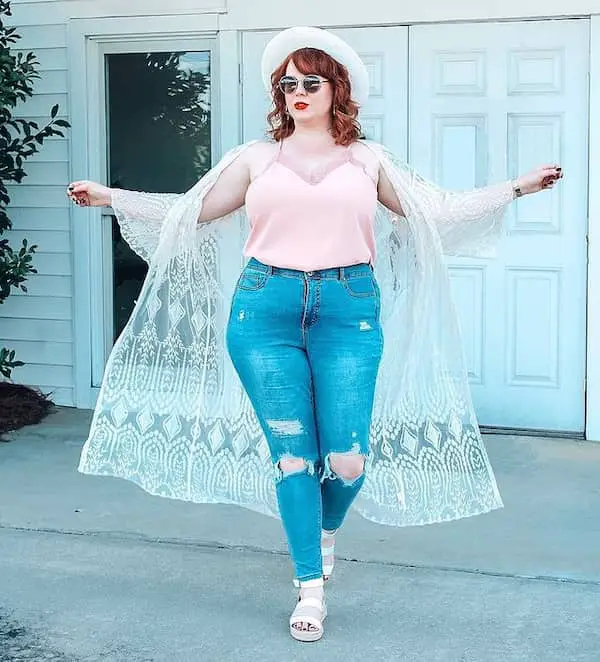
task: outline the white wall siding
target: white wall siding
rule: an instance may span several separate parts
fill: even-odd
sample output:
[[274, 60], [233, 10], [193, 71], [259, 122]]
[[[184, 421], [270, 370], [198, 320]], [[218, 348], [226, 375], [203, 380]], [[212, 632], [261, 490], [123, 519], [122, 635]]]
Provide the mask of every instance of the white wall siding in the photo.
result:
[[227, 0], [172, 0], [168, 3], [164, 0], [12, 0], [13, 12], [16, 21], [21, 25], [42, 25], [52, 23], [64, 23], [71, 18], [100, 18], [120, 16], [134, 16], [218, 14], [226, 12]]
[[[22, 184], [8, 187], [11, 200], [9, 213], [14, 229], [6, 235], [14, 247], [18, 247], [23, 239], [39, 246], [33, 262], [39, 274], [31, 276], [27, 283], [28, 293], [14, 292], [0, 309], [0, 343], [16, 350], [18, 358], [26, 363], [25, 367], [14, 369], [13, 376], [15, 381], [38, 387], [51, 394], [57, 404], [74, 405], [73, 355], [72, 247], [69, 203], [65, 195], [65, 187], [70, 177], [68, 130], [63, 138], [52, 138], [46, 141], [39, 153], [25, 163], [27, 175]], [[35, 51], [40, 64], [39, 69], [41, 78], [34, 83], [34, 96], [17, 110], [18, 116], [33, 120], [42, 126], [48, 121], [50, 108], [56, 103], [60, 104], [59, 118], [68, 119], [69, 112], [66, 25], [62, 23], [35, 25], [26, 20], [22, 24], [18, 19], [27, 7], [15, 7], [13, 24], [22, 38], [16, 45], [22, 52]]]

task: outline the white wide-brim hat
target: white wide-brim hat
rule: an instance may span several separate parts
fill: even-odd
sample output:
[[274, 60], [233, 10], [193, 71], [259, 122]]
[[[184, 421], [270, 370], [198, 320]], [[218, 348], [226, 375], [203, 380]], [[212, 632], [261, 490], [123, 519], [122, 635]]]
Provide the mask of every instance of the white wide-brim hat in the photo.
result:
[[313, 27], [294, 27], [282, 31], [270, 40], [263, 53], [261, 67], [263, 82], [269, 94], [272, 90], [271, 75], [282, 63], [290, 53], [303, 48], [312, 48], [322, 50], [346, 68], [348, 72], [351, 86], [351, 97], [361, 106], [365, 104], [368, 98], [370, 86], [368, 72], [358, 53], [343, 40], [329, 31]]

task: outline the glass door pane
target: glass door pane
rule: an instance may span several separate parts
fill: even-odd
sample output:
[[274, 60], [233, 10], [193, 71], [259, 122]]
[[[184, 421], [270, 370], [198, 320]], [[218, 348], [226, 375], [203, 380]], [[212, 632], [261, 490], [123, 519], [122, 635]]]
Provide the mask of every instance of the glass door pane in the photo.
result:
[[[192, 52], [162, 52], [110, 54], [106, 56], [108, 136], [108, 169], [110, 186], [141, 191], [178, 193], [189, 189], [211, 166], [211, 51]], [[121, 236], [116, 218], [112, 219], [113, 269], [113, 342], [121, 332], [130, 315], [147, 271], [147, 266], [129, 247]]]

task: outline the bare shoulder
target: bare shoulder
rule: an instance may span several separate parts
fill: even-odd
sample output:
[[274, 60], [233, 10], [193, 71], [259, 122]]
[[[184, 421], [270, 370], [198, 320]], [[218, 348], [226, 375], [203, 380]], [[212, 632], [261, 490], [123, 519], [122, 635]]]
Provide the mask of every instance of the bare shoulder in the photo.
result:
[[356, 157], [372, 163], [373, 162], [378, 162], [378, 157], [374, 152], [365, 142], [361, 140], [357, 140], [352, 144], [352, 148], [353, 154]]
[[263, 156], [273, 155], [278, 148], [278, 144], [276, 142], [267, 140], [260, 140], [251, 144], [245, 151], [245, 155], [250, 159], [260, 158]]
[[244, 153], [244, 159], [250, 171], [251, 179], [258, 173], [263, 171], [275, 157], [278, 149], [277, 143], [265, 140], [259, 141], [251, 145]]
[[361, 163], [365, 169], [366, 172], [377, 182], [380, 164], [378, 156], [363, 141], [356, 141], [352, 146], [352, 154], [353, 158]]

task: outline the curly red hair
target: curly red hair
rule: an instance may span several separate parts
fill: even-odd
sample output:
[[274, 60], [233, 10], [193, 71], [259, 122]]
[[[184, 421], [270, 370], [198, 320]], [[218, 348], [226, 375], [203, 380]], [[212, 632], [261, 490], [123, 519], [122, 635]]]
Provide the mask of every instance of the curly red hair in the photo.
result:
[[286, 113], [286, 107], [285, 96], [279, 87], [279, 81], [285, 74], [288, 65], [291, 60], [298, 70], [305, 75], [316, 74], [331, 81], [333, 88], [332, 115], [332, 123], [331, 132], [337, 145], [348, 146], [361, 137], [361, 128], [357, 119], [359, 106], [351, 97], [351, 85], [347, 69], [322, 50], [311, 48], [302, 48], [291, 53], [273, 73], [271, 77], [273, 103], [274, 107], [267, 118], [270, 128], [269, 133], [274, 140], [278, 142], [290, 136], [294, 130], [294, 119]]

